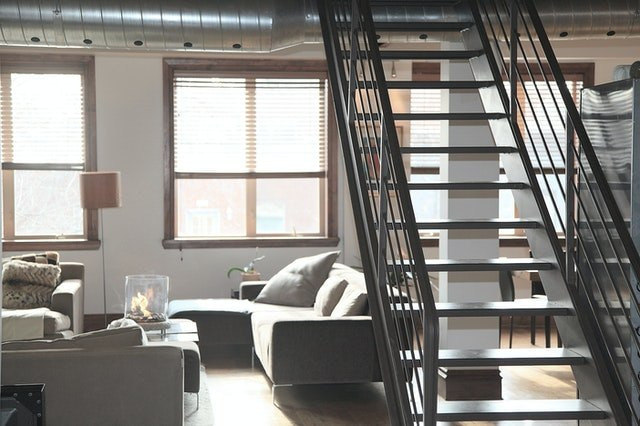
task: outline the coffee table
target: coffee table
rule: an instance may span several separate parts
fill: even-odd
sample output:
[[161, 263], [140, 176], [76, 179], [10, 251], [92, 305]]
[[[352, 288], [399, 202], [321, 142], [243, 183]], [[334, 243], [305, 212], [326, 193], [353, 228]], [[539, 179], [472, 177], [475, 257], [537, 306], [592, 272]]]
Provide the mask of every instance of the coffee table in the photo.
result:
[[168, 327], [162, 329], [152, 330], [144, 330], [147, 337], [150, 342], [197, 342], [199, 341], [197, 324], [193, 321], [188, 319], [167, 319]]

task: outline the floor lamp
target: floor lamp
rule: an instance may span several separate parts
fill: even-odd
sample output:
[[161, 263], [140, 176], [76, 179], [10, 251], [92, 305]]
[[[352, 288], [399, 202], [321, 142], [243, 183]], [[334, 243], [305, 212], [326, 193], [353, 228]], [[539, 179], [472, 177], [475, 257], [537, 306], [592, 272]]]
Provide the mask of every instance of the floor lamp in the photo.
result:
[[84, 172], [80, 174], [80, 195], [82, 208], [89, 210], [94, 209], [99, 210], [100, 231], [102, 260], [103, 296], [104, 328], [106, 328], [107, 324], [106, 280], [105, 255], [105, 241], [102, 212], [103, 208], [112, 208], [121, 206], [120, 186], [120, 172]]

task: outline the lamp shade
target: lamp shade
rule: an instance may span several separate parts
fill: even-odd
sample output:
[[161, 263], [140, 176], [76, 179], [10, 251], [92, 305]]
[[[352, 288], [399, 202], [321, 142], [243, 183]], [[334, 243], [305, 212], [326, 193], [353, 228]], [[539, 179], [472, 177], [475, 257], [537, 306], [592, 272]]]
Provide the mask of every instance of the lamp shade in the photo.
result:
[[117, 207], [121, 207], [120, 184], [120, 172], [85, 172], [80, 174], [79, 178], [80, 184], [80, 189], [81, 207], [85, 209], [96, 209]]

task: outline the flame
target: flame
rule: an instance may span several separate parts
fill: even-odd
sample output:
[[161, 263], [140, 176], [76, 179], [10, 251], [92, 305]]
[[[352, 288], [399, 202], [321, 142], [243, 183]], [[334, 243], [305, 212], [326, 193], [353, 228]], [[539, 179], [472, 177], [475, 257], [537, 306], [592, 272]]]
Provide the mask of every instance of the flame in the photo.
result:
[[134, 312], [140, 312], [143, 318], [149, 318], [152, 316], [151, 312], [147, 309], [149, 302], [148, 298], [143, 295], [139, 292], [137, 292], [137, 296], [133, 296], [131, 303], [131, 310]]

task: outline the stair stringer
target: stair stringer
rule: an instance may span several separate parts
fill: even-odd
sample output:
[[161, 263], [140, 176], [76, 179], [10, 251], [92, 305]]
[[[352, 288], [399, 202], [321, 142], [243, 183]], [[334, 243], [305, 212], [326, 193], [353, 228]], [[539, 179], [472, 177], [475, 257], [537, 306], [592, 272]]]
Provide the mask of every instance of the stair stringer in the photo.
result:
[[[581, 399], [585, 399], [609, 414], [608, 419], [584, 421], [580, 424], [599, 425], [617, 425], [615, 413], [620, 416], [623, 410], [616, 398], [612, 402], [606, 395], [615, 395], [614, 387], [604, 365], [604, 356], [599, 355], [599, 343], [593, 339], [587, 340], [586, 336], [596, 336], [592, 321], [586, 309], [576, 308], [577, 298], [574, 288], [568, 286], [564, 276], [563, 258], [551, 241], [547, 226], [536, 229], [526, 229], [525, 233], [534, 258], [550, 262], [556, 266], [553, 270], [539, 271], [540, 278], [549, 301], [558, 302], [572, 306], [576, 315], [554, 318], [564, 346], [582, 355], [586, 362], [582, 365], [572, 366]], [[520, 216], [524, 218], [550, 224], [550, 217], [548, 212], [543, 213], [536, 202], [535, 190], [542, 197], [537, 180], [531, 180], [528, 176], [524, 165], [528, 165], [531, 175], [535, 177], [527, 151], [519, 148], [516, 137], [508, 119], [489, 120], [489, 126], [497, 144], [517, 147], [520, 153], [502, 155], [504, 171], [510, 182], [528, 182], [531, 188], [512, 191]], [[471, 69], [476, 80], [494, 80], [501, 85], [503, 80], [495, 78], [486, 54], [470, 60]], [[478, 90], [485, 110], [489, 111], [504, 110], [498, 87], [494, 86]], [[467, 49], [484, 49], [477, 26], [463, 31], [463, 40]]]

